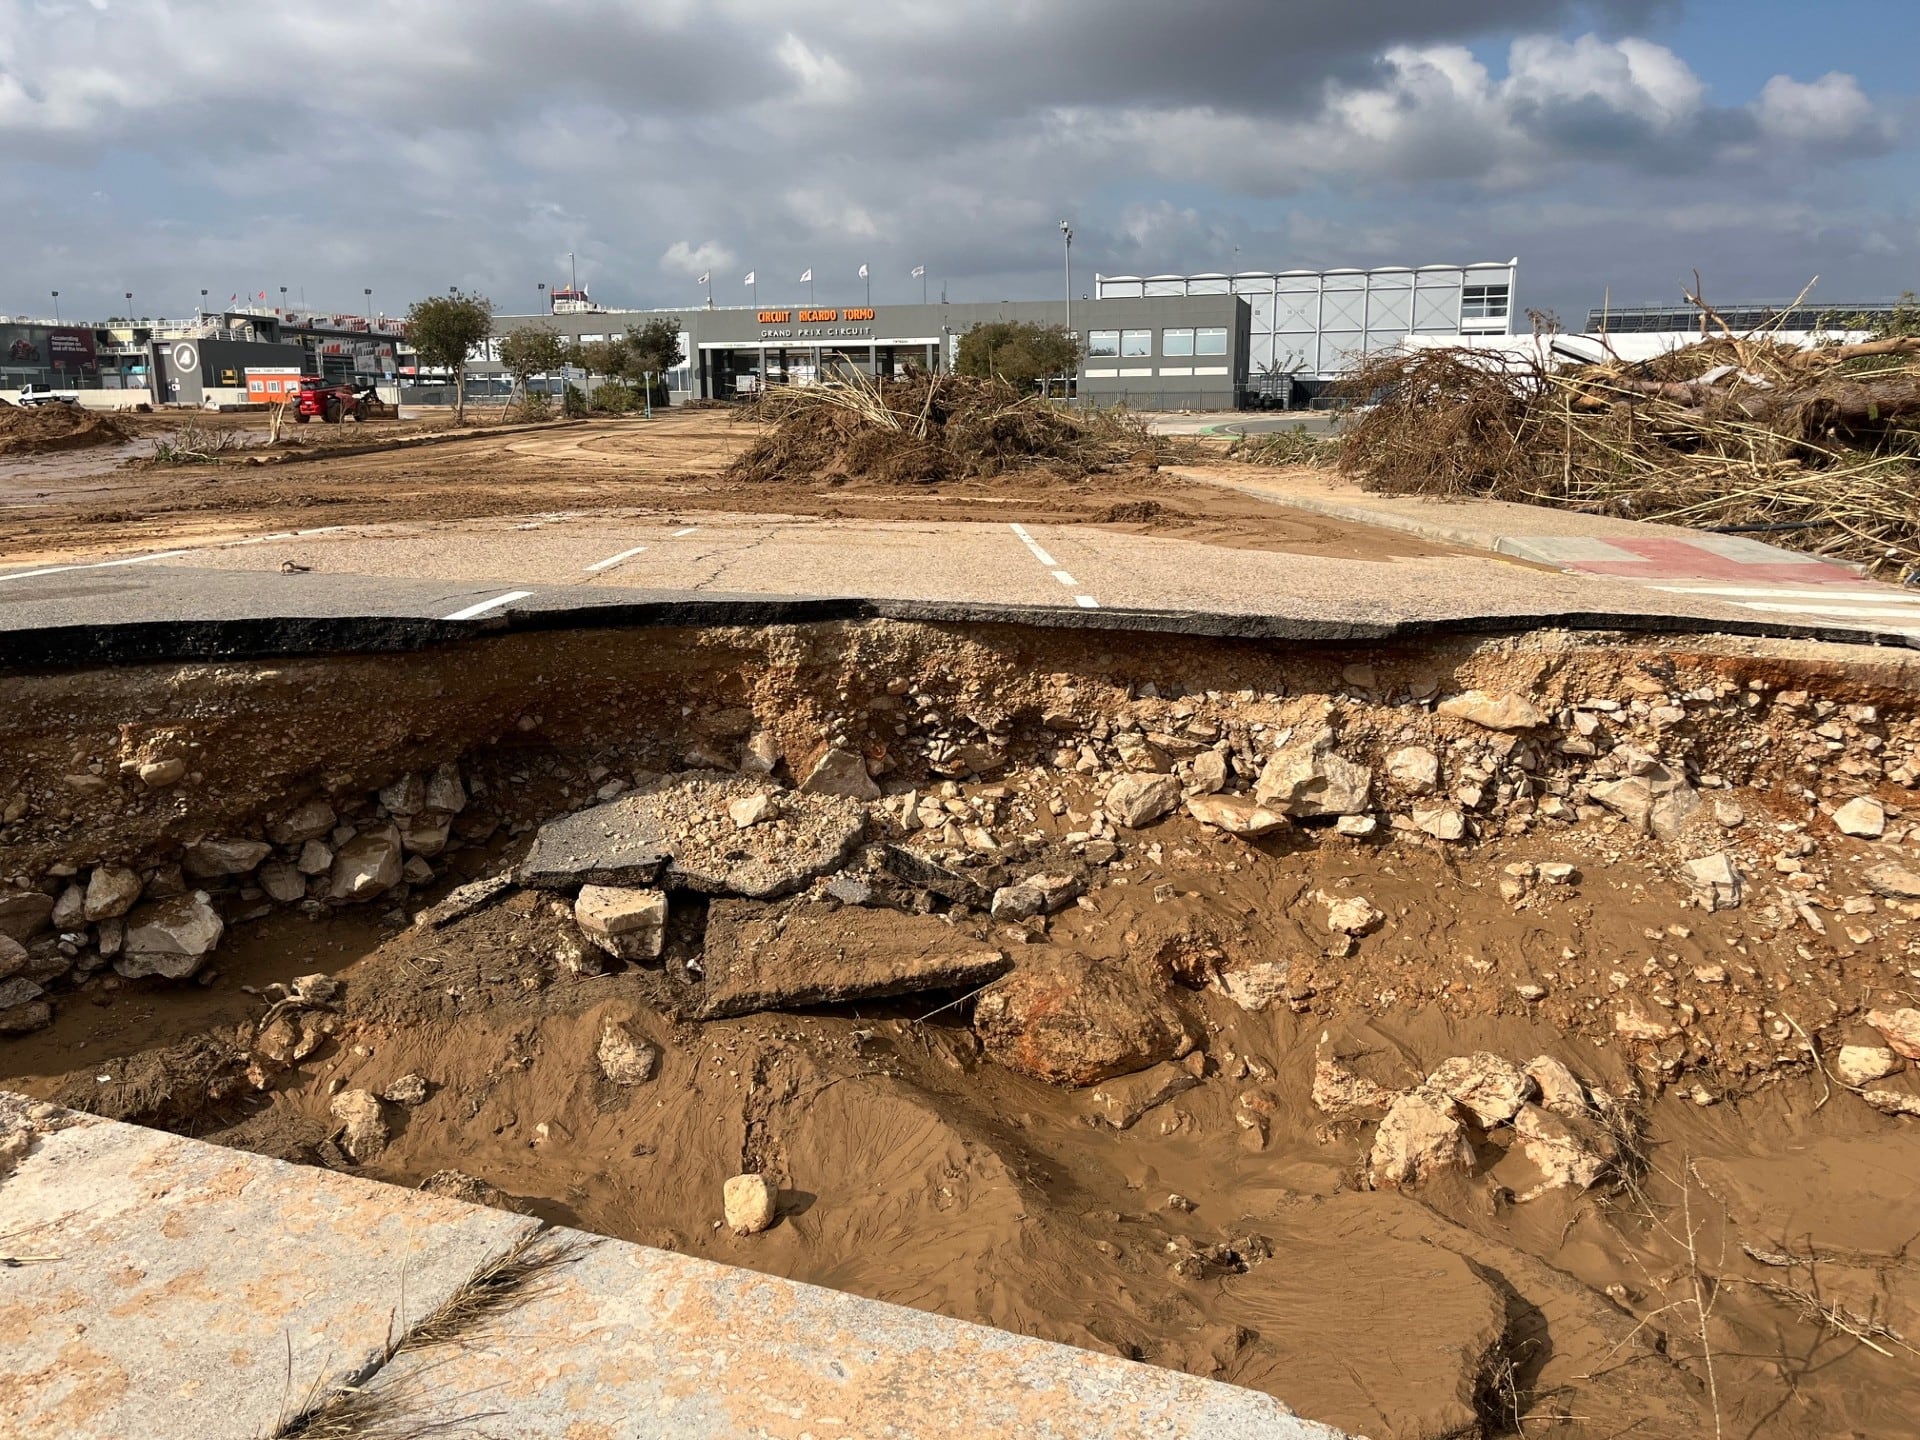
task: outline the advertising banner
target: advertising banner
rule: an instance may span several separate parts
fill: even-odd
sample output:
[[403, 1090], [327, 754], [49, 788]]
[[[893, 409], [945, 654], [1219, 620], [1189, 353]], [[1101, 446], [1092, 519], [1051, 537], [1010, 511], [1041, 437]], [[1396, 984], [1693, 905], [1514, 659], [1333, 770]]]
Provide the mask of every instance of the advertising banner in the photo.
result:
[[93, 333], [89, 330], [77, 328], [55, 328], [48, 332], [47, 341], [48, 355], [51, 367], [70, 374], [96, 373], [98, 366]]

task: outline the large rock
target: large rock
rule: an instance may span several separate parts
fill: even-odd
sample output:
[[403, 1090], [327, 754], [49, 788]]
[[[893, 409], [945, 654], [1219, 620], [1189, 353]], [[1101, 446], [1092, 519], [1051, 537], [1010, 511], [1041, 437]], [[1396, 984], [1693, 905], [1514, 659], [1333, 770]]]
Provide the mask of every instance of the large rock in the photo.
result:
[[268, 836], [275, 844], [289, 846], [301, 844], [307, 841], [320, 839], [330, 834], [337, 822], [336, 810], [325, 800], [317, 798], [304, 802], [291, 811], [269, 822], [266, 828]]
[[777, 1185], [766, 1175], [750, 1173], [731, 1177], [723, 1186], [723, 1204], [726, 1225], [737, 1235], [744, 1236], [762, 1232], [771, 1226], [777, 1214]]
[[582, 932], [597, 946], [619, 960], [635, 961], [658, 958], [663, 951], [668, 908], [666, 892], [655, 889], [635, 889], [589, 885], [582, 888], [574, 903], [574, 918]]
[[22, 943], [49, 926], [55, 897], [37, 891], [0, 891], [0, 934]]
[[1886, 812], [1881, 803], [1872, 797], [1861, 796], [1835, 809], [1832, 819], [1836, 827], [1842, 834], [1863, 838], [1879, 838], [1885, 830]]
[[382, 1151], [390, 1140], [390, 1134], [379, 1097], [364, 1089], [347, 1089], [333, 1097], [329, 1107], [331, 1116], [342, 1123], [340, 1145], [347, 1155], [357, 1163], [364, 1163]]
[[1241, 967], [1216, 973], [1209, 979], [1208, 986], [1245, 1011], [1259, 1013], [1292, 996], [1291, 965], [1283, 961], [1259, 961]]
[[57, 931], [70, 933], [81, 930], [86, 925], [85, 910], [85, 889], [78, 882], [71, 882], [63, 888], [49, 917], [52, 927]]
[[1354, 1072], [1333, 1055], [1323, 1053], [1317, 1056], [1311, 1086], [1311, 1099], [1318, 1109], [1337, 1118], [1348, 1118], [1364, 1114], [1386, 1112], [1398, 1098], [1396, 1093]]
[[1833, 1075], [1844, 1084], [1858, 1088], [1887, 1077], [1901, 1069], [1901, 1060], [1890, 1047], [1843, 1045], [1833, 1053]]
[[1262, 807], [1295, 817], [1337, 816], [1363, 813], [1368, 809], [1372, 777], [1370, 768], [1352, 762], [1313, 743], [1291, 745], [1270, 756], [1255, 785], [1254, 797]]
[[1595, 801], [1613, 810], [1637, 830], [1664, 840], [1674, 839], [1700, 807], [1699, 794], [1678, 774], [1655, 761], [1645, 765], [1643, 773], [1633, 774], [1617, 781], [1595, 783], [1588, 788]]
[[968, 990], [1003, 975], [1010, 966], [1005, 956], [935, 916], [797, 900], [771, 905], [724, 899], [709, 906], [703, 958], [704, 979], [692, 1000], [692, 1011], [702, 1019], [941, 990]]
[[845, 749], [829, 748], [818, 760], [800, 784], [800, 789], [807, 794], [841, 797], [858, 800], [877, 800], [882, 792], [868, 773], [863, 757]]
[[[1888, 862], [1874, 866], [1865, 871], [1862, 878], [1868, 886], [1883, 897], [1909, 900], [1920, 899], [1920, 874], [1895, 863]], [[0, 926], [4, 926], [4, 913], [0, 910]], [[4, 900], [0, 898], [0, 906], [4, 906]]]
[[1483, 1129], [1507, 1123], [1538, 1093], [1536, 1082], [1519, 1067], [1493, 1053], [1481, 1052], [1446, 1060], [1427, 1078], [1426, 1087], [1451, 1099]]
[[43, 999], [34, 998], [15, 1005], [0, 1007], [0, 1034], [24, 1034], [44, 1028], [51, 1023], [53, 1016], [51, 1005]]
[[1528, 1062], [1524, 1072], [1537, 1088], [1539, 1104], [1557, 1115], [1585, 1116], [1591, 1113], [1591, 1104], [1584, 1085], [1565, 1063], [1550, 1056], [1541, 1055]]
[[765, 781], [706, 771], [658, 778], [615, 800], [544, 824], [518, 873], [521, 884], [569, 889], [582, 884], [650, 886], [769, 899], [789, 894], [847, 864], [865, 833], [866, 809], [859, 801], [835, 795], [789, 793], [783, 797], [780, 817], [741, 830], [727, 812], [732, 801], [765, 792]]
[[1362, 896], [1349, 896], [1339, 898], [1323, 897], [1328, 905], [1327, 926], [1332, 933], [1359, 936], [1369, 934], [1384, 922], [1384, 914]]
[[1500, 731], [1519, 731], [1541, 727], [1548, 723], [1548, 716], [1528, 700], [1513, 694], [1491, 694], [1476, 689], [1442, 699], [1436, 708], [1440, 715], [1467, 721], [1483, 728]]
[[1030, 946], [1014, 973], [982, 993], [975, 1005], [973, 1026], [989, 1055], [1008, 1068], [1056, 1084], [1086, 1086], [1187, 1054], [1195, 1040], [1171, 998], [1169, 981], [1141, 967], [1117, 965], [1065, 951], [1037, 955]]
[[370, 900], [393, 888], [402, 880], [404, 858], [399, 830], [390, 825], [360, 833], [336, 850], [330, 870], [328, 895], [337, 900]]
[[658, 1047], [635, 1036], [625, 1024], [609, 1019], [605, 1022], [596, 1053], [597, 1062], [602, 1073], [614, 1085], [631, 1086], [651, 1080], [657, 1069], [660, 1056]]
[[178, 980], [193, 975], [220, 941], [225, 925], [205, 891], [196, 892], [141, 906], [127, 916], [127, 928], [120, 955], [113, 966], [125, 978], [161, 977]]
[[1894, 1051], [1908, 1060], [1920, 1060], [1920, 1011], [1912, 1008], [1878, 1009], [1868, 1012], [1865, 1017], [1866, 1023], [1880, 1032]]
[[1104, 799], [1105, 812], [1114, 824], [1131, 829], [1143, 828], [1169, 814], [1181, 801], [1182, 788], [1178, 779], [1170, 774], [1131, 774], [1122, 777], [1109, 789]]
[[1439, 759], [1432, 750], [1418, 746], [1409, 746], [1397, 750], [1388, 756], [1386, 761], [1388, 776], [1394, 784], [1411, 795], [1422, 796], [1433, 793], [1438, 787], [1440, 775]]
[[1186, 809], [1191, 816], [1202, 824], [1242, 838], [1252, 838], [1286, 826], [1290, 823], [1284, 815], [1265, 808], [1249, 797], [1234, 795], [1200, 794], [1191, 796], [1186, 801]]
[[0, 935], [0, 980], [8, 979], [27, 970], [31, 963], [31, 956], [26, 946], [6, 935]]
[[1475, 1159], [1463, 1125], [1450, 1098], [1420, 1088], [1397, 1097], [1378, 1127], [1367, 1165], [1370, 1181], [1377, 1188], [1398, 1188], [1418, 1184], [1443, 1171], [1469, 1171]]
[[306, 897], [306, 880], [291, 862], [276, 859], [268, 861], [260, 867], [256, 877], [257, 882], [269, 899], [281, 904], [294, 904]]
[[189, 878], [212, 879], [250, 874], [271, 852], [271, 846], [262, 841], [208, 838], [186, 847], [182, 864], [183, 871]]
[[1143, 1071], [1115, 1078], [1102, 1083], [1089, 1093], [1090, 1115], [1096, 1121], [1117, 1130], [1128, 1129], [1150, 1110], [1201, 1083], [1197, 1076], [1180, 1064], [1165, 1062]]
[[141, 879], [133, 870], [124, 867], [98, 866], [89, 876], [84, 899], [84, 919], [90, 923], [126, 915], [138, 900], [142, 889]]
[[465, 809], [469, 798], [456, 766], [452, 764], [443, 764], [435, 769], [426, 780], [423, 797], [424, 809], [449, 815], [457, 814]]
[[1523, 1153], [1543, 1175], [1540, 1183], [1517, 1197], [1523, 1201], [1555, 1188], [1587, 1189], [1606, 1174], [1618, 1158], [1617, 1146], [1607, 1131], [1595, 1121], [1576, 1115], [1556, 1113], [1529, 1103], [1518, 1111], [1513, 1123]]
[[1685, 867], [1690, 881], [1710, 910], [1737, 909], [1742, 899], [1742, 876], [1731, 854], [1721, 852], [1716, 854], [1688, 860]]

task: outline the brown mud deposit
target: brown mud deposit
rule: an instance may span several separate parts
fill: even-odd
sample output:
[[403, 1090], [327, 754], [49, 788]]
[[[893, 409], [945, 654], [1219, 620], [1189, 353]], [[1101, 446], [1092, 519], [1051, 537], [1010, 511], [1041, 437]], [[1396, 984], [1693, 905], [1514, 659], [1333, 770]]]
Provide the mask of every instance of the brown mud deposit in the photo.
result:
[[[33, 1095], [400, 1184], [452, 1186], [591, 1229], [1271, 1390], [1304, 1414], [1368, 1435], [1914, 1435], [1920, 1276], [1912, 1250], [1920, 1159], [1911, 1053], [1920, 890], [1920, 728], [1909, 656], [1804, 645], [1551, 636], [1339, 651], [1302, 646], [872, 623], [734, 631], [500, 637], [425, 656], [113, 670], [0, 679], [0, 933], [0, 968], [44, 990], [52, 1023], [0, 1042], [0, 1076]], [[227, 931], [179, 980], [122, 979], [134, 929], [175, 891], [202, 892]], [[664, 929], [624, 931], [630, 960], [595, 943], [578, 880], [665, 898]], [[722, 1183], [744, 1170], [778, 1182], [777, 1223], [745, 1237], [720, 1224]], [[764, 873], [853, 815], [859, 842], [785, 889]], [[515, 884], [539, 825], [578, 813], [612, 853], [551, 841]], [[507, 879], [436, 911], [456, 884]]]
[[1139, 467], [1067, 478], [1031, 467], [997, 475], [906, 486], [879, 481], [739, 482], [724, 472], [760, 429], [726, 410], [675, 411], [652, 421], [591, 421], [521, 432], [450, 440], [423, 448], [306, 460], [289, 466], [244, 464], [128, 469], [90, 478], [85, 491], [62, 496], [36, 481], [20, 503], [0, 506], [0, 551], [11, 561], [42, 563], [63, 557], [168, 547], [318, 525], [433, 524], [561, 511], [662, 515], [741, 512], [854, 520], [1084, 523], [1227, 546], [1292, 550], [1361, 559], [1452, 553], [1451, 547], [1401, 534], [1286, 510], [1249, 495]]
[[0, 457], [25, 456], [125, 443], [131, 434], [115, 416], [76, 405], [56, 403], [25, 407], [0, 402]]

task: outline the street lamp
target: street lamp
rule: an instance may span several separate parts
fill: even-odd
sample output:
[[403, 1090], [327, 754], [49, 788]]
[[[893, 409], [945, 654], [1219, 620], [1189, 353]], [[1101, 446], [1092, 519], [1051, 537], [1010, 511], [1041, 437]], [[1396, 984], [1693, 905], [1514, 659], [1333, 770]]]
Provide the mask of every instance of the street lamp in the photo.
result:
[[1065, 262], [1066, 300], [1066, 327], [1071, 335], [1073, 329], [1071, 314], [1072, 285], [1071, 274], [1071, 252], [1072, 230], [1068, 221], [1062, 220], [1058, 226], [1063, 236], [1063, 251]]
[[208, 289], [203, 287], [200, 291], [202, 302], [200, 309], [202, 319], [205, 316], [208, 293]]
[[56, 320], [56, 324], [60, 323], [58, 300], [60, 292], [56, 289], [51, 291], [51, 294], [54, 305]]
[[133, 298], [133, 292], [124, 292], [124, 296], [127, 306], [127, 319], [130, 326], [134, 319], [132, 302]]
[[278, 288], [282, 298], [281, 312], [284, 314], [286, 307], [286, 299], [289, 287], [282, 285]]
[[538, 282], [537, 289], [539, 293], [539, 298], [538, 302], [542, 310], [546, 309], [546, 291], [547, 287], [546, 282]]
[[363, 292], [366, 302], [366, 313], [369, 324], [371, 326], [372, 313], [371, 302], [372, 291], [370, 287], [364, 287]]

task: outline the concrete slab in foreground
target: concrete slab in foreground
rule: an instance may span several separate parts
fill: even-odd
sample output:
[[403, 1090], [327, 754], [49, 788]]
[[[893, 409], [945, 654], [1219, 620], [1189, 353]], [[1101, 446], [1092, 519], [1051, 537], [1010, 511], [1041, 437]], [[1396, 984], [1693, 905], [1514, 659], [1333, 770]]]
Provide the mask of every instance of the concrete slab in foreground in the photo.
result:
[[29, 1103], [0, 1091], [0, 1129], [34, 1133], [29, 1151], [1, 1186], [0, 1334], [0, 1432], [16, 1440], [252, 1440], [277, 1434], [298, 1411], [341, 1386], [355, 1386], [370, 1418], [361, 1434], [510, 1434], [518, 1440], [625, 1440], [629, 1437], [1069, 1437], [1342, 1440], [1340, 1432], [1300, 1419], [1268, 1395], [731, 1267], [560, 1229], [540, 1235], [533, 1252], [553, 1258], [506, 1307], [468, 1322], [453, 1342], [423, 1343], [407, 1334], [484, 1266], [539, 1230], [539, 1221]]

